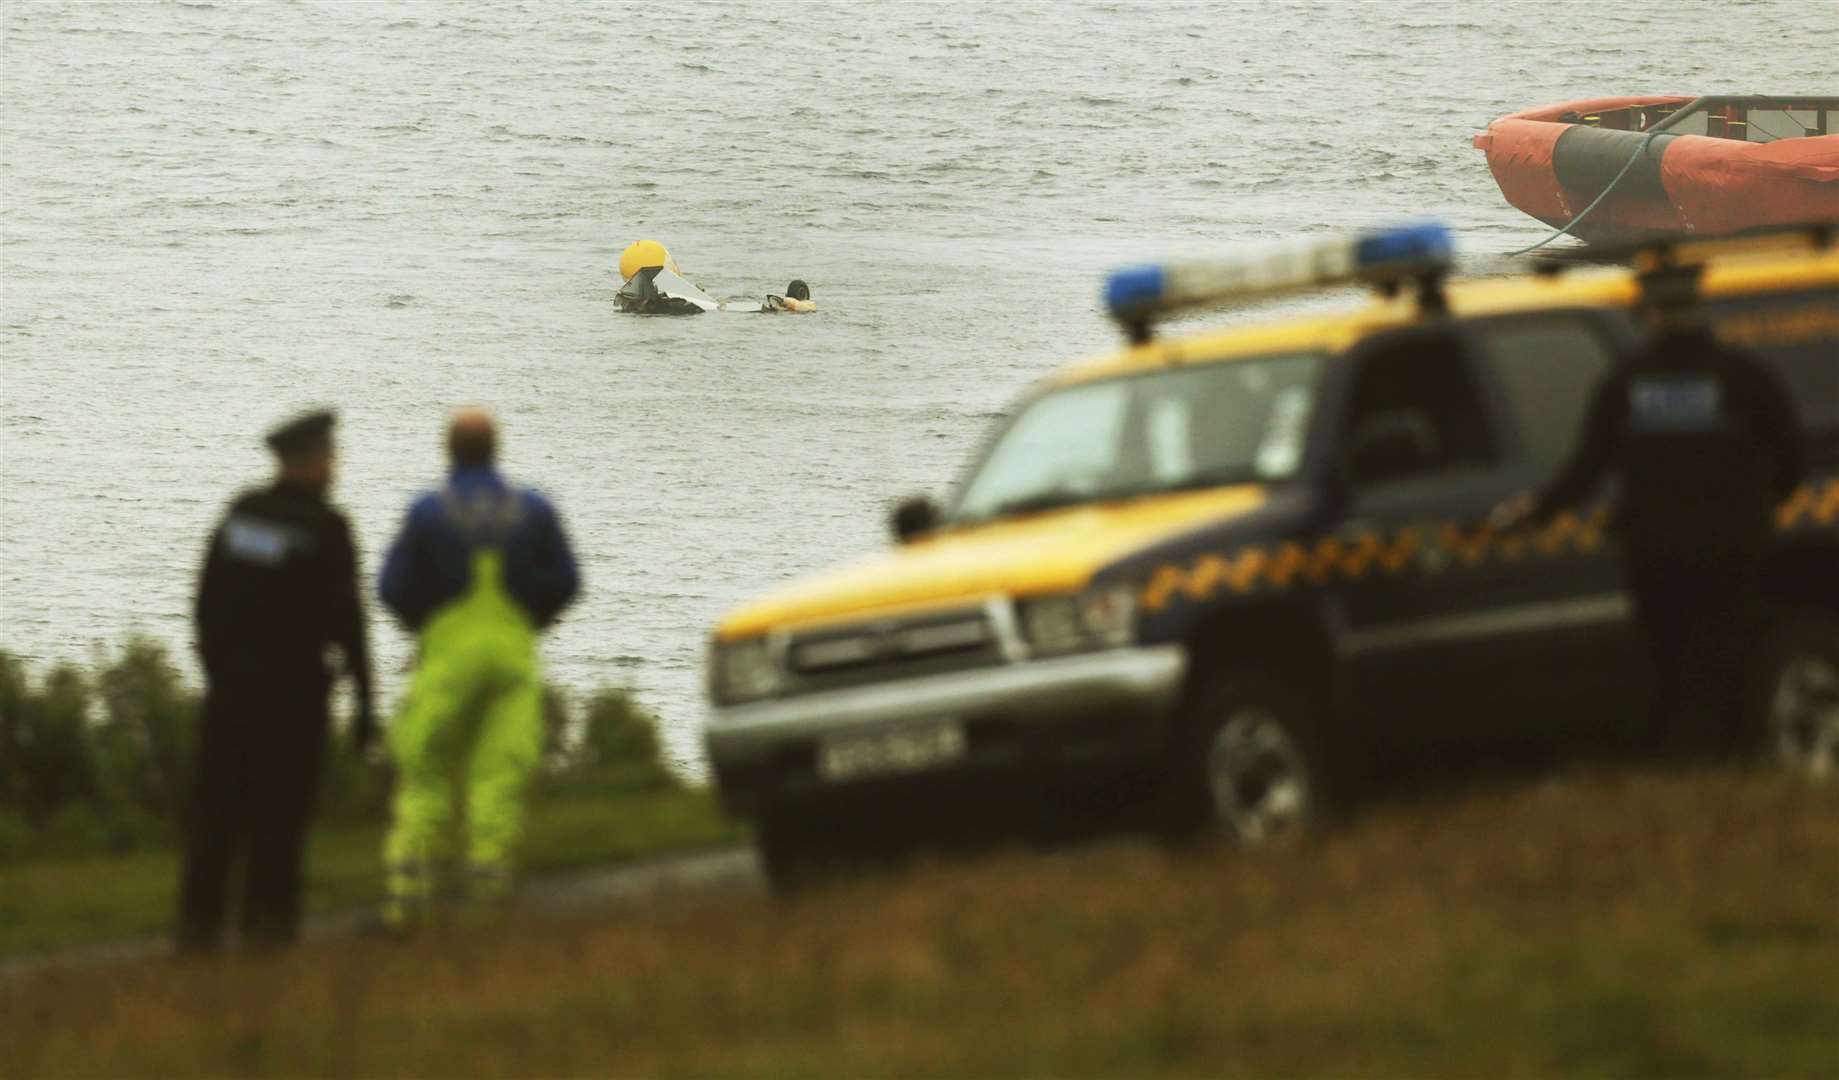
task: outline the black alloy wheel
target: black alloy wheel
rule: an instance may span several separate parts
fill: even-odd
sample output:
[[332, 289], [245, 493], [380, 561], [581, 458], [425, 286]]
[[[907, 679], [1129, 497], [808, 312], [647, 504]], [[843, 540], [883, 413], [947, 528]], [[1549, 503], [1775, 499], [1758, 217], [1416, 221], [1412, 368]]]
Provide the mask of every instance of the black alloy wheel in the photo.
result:
[[1749, 740], [1764, 757], [1797, 774], [1825, 782], [1839, 777], [1839, 620], [1817, 613], [1796, 613], [1778, 620], [1764, 637], [1756, 656], [1746, 717]]
[[1184, 733], [1169, 771], [1169, 823], [1176, 838], [1217, 837], [1247, 850], [1295, 842], [1326, 822], [1330, 791], [1312, 710], [1306, 698], [1266, 675], [1249, 671], [1230, 671], [1206, 678], [1193, 687], [1183, 713]]

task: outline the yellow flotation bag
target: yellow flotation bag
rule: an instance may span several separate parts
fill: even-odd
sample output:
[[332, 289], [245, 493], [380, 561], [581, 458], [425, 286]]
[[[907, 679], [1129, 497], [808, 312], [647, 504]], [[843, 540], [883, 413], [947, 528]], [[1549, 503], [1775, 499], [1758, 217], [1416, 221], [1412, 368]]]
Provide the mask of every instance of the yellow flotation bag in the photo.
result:
[[816, 305], [814, 301], [781, 296], [774, 294], [768, 294], [766, 307], [762, 310], [773, 312], [807, 313], [816, 311]]
[[639, 240], [628, 246], [619, 258], [619, 270], [623, 280], [630, 280], [639, 270], [651, 267], [663, 267], [675, 274], [681, 273], [665, 246], [654, 240]]

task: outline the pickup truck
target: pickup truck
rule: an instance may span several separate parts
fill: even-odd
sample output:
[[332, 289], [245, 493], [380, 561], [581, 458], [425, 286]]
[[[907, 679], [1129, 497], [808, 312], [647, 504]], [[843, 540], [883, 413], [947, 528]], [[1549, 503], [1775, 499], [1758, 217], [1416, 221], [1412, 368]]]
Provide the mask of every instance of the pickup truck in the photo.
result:
[[[1291, 246], [1257, 260], [1152, 269], [1113, 279], [1112, 304], [1134, 342], [1120, 353], [1067, 367], [1030, 392], [1001, 420], [944, 507], [921, 498], [898, 508], [891, 550], [767, 594], [720, 619], [710, 643], [707, 749], [725, 806], [752, 821], [768, 873], [778, 875], [838, 837], [939, 815], [967, 797], [1047, 779], [1058, 798], [1075, 800], [1122, 777], [1141, 780], [1175, 825], [1256, 846], [1308, 828], [1385, 761], [1433, 765], [1466, 747], [1628, 739], [1648, 682], [1606, 527], [1609, 496], [1529, 534], [1498, 534], [1485, 523], [1490, 507], [1546, 481], [1572, 449], [1590, 390], [1638, 333], [1639, 271], [1597, 267], [1446, 283], [1435, 234], [1421, 230]], [[1839, 770], [1839, 252], [1830, 229], [1672, 251], [1702, 263], [1698, 302], [1720, 336], [1761, 353], [1790, 387], [1814, 456], [1814, 476], [1780, 506], [1766, 582], [1771, 616], [1755, 642], [1749, 719], [1754, 745], [1809, 773]], [[1386, 295], [1360, 308], [1158, 340], [1149, 329], [1156, 317], [1199, 304], [1356, 279], [1380, 284]]]

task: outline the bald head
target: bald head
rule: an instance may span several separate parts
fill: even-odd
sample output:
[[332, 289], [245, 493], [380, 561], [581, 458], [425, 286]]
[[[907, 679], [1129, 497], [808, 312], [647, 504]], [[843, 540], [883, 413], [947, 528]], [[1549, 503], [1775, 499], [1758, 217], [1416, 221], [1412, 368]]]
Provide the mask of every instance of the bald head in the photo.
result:
[[492, 464], [496, 454], [496, 434], [494, 420], [484, 408], [468, 407], [455, 412], [450, 422], [448, 433], [448, 449], [453, 466], [479, 466]]

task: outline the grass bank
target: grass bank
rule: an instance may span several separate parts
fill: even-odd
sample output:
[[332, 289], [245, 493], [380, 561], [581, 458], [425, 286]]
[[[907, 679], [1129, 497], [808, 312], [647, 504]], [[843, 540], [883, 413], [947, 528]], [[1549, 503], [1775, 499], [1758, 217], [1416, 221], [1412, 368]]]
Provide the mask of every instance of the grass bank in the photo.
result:
[[1109, 848], [1043, 857], [1003, 856], [840, 886], [786, 902], [739, 900], [585, 922], [516, 926], [387, 946], [354, 941], [224, 965], [153, 964], [105, 973], [53, 973], [0, 991], [0, 1038], [22, 1075], [313, 1074], [877, 1075], [970, 1074], [1289, 1076], [1831, 1076], [1839, 1059], [1839, 793], [1764, 774], [1590, 775], [1462, 800], [1384, 809], [1359, 826], [1310, 846], [1254, 857]]
[[[613, 766], [588, 769], [545, 783], [531, 805], [523, 862], [526, 873], [547, 873], [735, 842], [745, 838], [742, 829], [721, 813], [710, 790], [661, 782], [649, 769]], [[0, 957], [167, 932], [175, 912], [179, 856], [174, 850], [37, 859], [0, 865]], [[320, 913], [376, 902], [381, 896], [381, 824], [322, 827], [310, 840], [307, 870], [309, 912]]]

